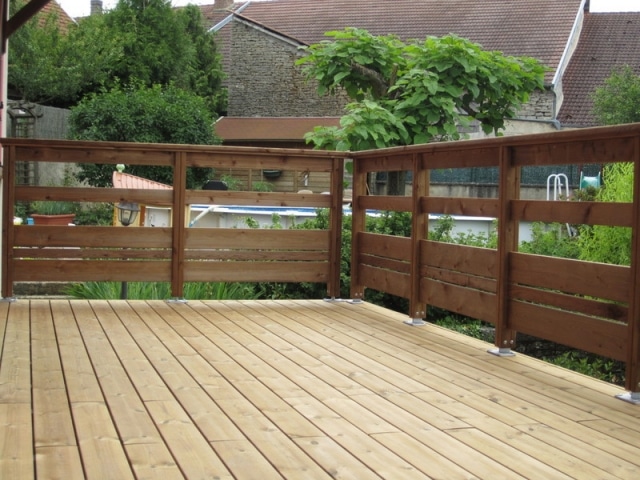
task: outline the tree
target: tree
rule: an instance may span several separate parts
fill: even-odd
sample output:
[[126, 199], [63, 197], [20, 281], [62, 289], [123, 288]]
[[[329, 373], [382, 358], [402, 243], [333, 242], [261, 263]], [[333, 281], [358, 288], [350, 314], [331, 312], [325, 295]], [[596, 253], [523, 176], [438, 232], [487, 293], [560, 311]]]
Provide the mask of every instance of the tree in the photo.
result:
[[[70, 121], [70, 138], [76, 140], [140, 142], [151, 143], [198, 144], [210, 145], [217, 143], [212, 127], [213, 119], [203, 99], [191, 93], [173, 86], [164, 87], [157, 85], [150, 87], [137, 85], [124, 88], [117, 86], [109, 90], [87, 96], [75, 107], [71, 109]], [[113, 165], [81, 165], [77, 178], [93, 186], [111, 186]], [[169, 184], [173, 178], [172, 169], [165, 167], [148, 167], [133, 165], [127, 168], [129, 173]], [[189, 188], [200, 187], [209, 179], [210, 173], [209, 169], [189, 169], [187, 181]]]
[[616, 70], [612, 71], [611, 75], [605, 80], [604, 84], [596, 89], [592, 95], [593, 103], [593, 113], [599, 123], [603, 125], [610, 125], [639, 122], [640, 120], [640, 76], [636, 75], [628, 64]]
[[[90, 17], [84, 20], [81, 25], [70, 25], [67, 32], [60, 32], [57, 14], [45, 15], [41, 14], [32, 18], [12, 35], [9, 41], [9, 58], [8, 81], [12, 95], [27, 101], [41, 103], [61, 107], [67, 107], [76, 103], [84, 92], [93, 90], [111, 78], [111, 68], [124, 53], [115, 38], [106, 29], [100, 17]], [[24, 0], [12, 0], [12, 12], [24, 5]]]
[[223, 110], [221, 86], [223, 76], [220, 59], [214, 39], [214, 33], [205, 30], [203, 17], [199, 8], [194, 6], [178, 9], [173, 9], [169, 0], [119, 0], [115, 8], [104, 15], [105, 23], [114, 36], [120, 40], [124, 54], [113, 69], [113, 76], [124, 84], [139, 82], [147, 86], [173, 84], [178, 87], [192, 91], [207, 99], [207, 103], [213, 112]]
[[[98, 92], [104, 87], [109, 89], [121, 84], [141, 83], [147, 86], [172, 84], [195, 93], [204, 98], [207, 106], [212, 113], [225, 111], [226, 94], [222, 86], [223, 75], [220, 56], [216, 47], [214, 33], [207, 31], [200, 9], [196, 5], [174, 10], [168, 0], [120, 0], [115, 8], [101, 15], [93, 15], [82, 19], [76, 24], [71, 24], [65, 32], [59, 30], [56, 15], [36, 16], [11, 37], [9, 52], [9, 84], [15, 93], [28, 101], [63, 107], [75, 105], [84, 95]], [[24, 4], [24, 0], [12, 0], [17, 5]]]
[[451, 34], [442, 38], [428, 37], [424, 42], [405, 44], [394, 35], [374, 36], [364, 29], [348, 28], [343, 31], [335, 31], [325, 34], [335, 40], [317, 43], [306, 48], [306, 55], [297, 62], [303, 66], [306, 77], [317, 81], [319, 94], [332, 94], [342, 89], [354, 101], [347, 106], [347, 113], [341, 118], [340, 127], [318, 127], [305, 138], [317, 148], [329, 148], [341, 150], [358, 150], [462, 139], [461, 130], [475, 120], [479, 122], [484, 132], [498, 134], [505, 124], [505, 120], [515, 117], [518, 108], [529, 99], [530, 94], [537, 89], [542, 89], [545, 69], [537, 60], [526, 57], [508, 57], [499, 52], [484, 51], [479, 45]]

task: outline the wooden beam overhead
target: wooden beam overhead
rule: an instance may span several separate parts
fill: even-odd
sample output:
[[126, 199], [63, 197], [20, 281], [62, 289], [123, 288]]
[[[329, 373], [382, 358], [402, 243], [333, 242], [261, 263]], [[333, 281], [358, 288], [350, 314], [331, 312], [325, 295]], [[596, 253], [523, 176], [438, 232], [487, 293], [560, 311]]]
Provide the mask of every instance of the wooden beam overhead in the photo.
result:
[[50, 2], [50, 0], [31, 0], [14, 15], [10, 19], [6, 20], [2, 30], [3, 34], [3, 42], [9, 39], [8, 38], [31, 18], [39, 12], [44, 6]]

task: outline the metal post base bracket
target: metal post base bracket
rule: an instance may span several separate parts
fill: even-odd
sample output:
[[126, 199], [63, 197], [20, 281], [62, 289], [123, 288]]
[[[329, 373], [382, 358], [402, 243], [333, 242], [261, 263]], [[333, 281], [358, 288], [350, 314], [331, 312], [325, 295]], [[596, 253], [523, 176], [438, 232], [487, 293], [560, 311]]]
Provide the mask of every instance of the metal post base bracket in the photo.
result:
[[495, 348], [487, 350], [487, 352], [493, 355], [501, 357], [511, 357], [515, 356], [515, 353], [509, 348]]
[[15, 297], [2, 297], [2, 298], [0, 301], [4, 303], [13, 303], [17, 301], [17, 298]]
[[635, 405], [640, 405], [640, 392], [627, 392], [625, 393], [616, 395], [616, 398]]
[[171, 303], [186, 304], [188, 303], [188, 300], [182, 297], [174, 297], [172, 298], [167, 300], [167, 303]]
[[427, 324], [427, 322], [426, 322], [420, 318], [412, 318], [414, 319], [410, 319], [403, 322], [406, 324], [412, 326], [423, 326]]

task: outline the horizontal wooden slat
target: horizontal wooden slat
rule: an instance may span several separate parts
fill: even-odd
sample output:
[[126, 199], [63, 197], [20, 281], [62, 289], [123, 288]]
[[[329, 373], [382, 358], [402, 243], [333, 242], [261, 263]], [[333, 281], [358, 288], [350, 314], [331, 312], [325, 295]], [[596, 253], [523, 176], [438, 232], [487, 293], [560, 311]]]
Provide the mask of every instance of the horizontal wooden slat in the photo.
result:
[[520, 332], [607, 357], [624, 361], [626, 357], [627, 327], [623, 324], [607, 321], [533, 304], [512, 300], [509, 304], [510, 312], [510, 327]]
[[246, 192], [226, 191], [204, 190], [191, 190], [186, 192], [186, 203], [192, 205], [221, 205], [256, 206], [293, 207], [303, 207], [326, 208], [330, 208], [332, 199], [331, 195], [321, 194], [302, 194], [286, 192]]
[[632, 223], [632, 204], [628, 203], [577, 202], [567, 201], [553, 201], [515, 200], [511, 202], [512, 219], [524, 221], [552, 222], [585, 225], [601, 225], [631, 227]]
[[358, 265], [359, 273], [365, 287], [405, 298], [409, 298], [410, 292], [410, 279], [409, 275], [365, 265]]
[[171, 166], [174, 158], [173, 152], [154, 149], [133, 149], [122, 147], [110, 148], [93, 143], [87, 149], [87, 143], [83, 142], [84, 146], [79, 143], [75, 145], [51, 147], [42, 144], [30, 146], [16, 146], [16, 161], [58, 162], [77, 163], [114, 164], [122, 163], [123, 158], [126, 158], [126, 164], [133, 165]]
[[499, 206], [498, 199], [482, 198], [438, 197], [429, 196], [421, 198], [420, 207], [422, 213], [454, 215], [473, 216], [494, 217], [498, 217]]
[[408, 212], [412, 210], [412, 198], [404, 196], [364, 196], [357, 198], [359, 208], [371, 210], [391, 211], [400, 212]]
[[406, 261], [411, 261], [411, 254], [410, 250], [411, 240], [406, 237], [401, 237], [389, 235], [368, 233], [359, 233], [360, 248], [360, 252], [372, 255]]
[[378, 172], [401, 171], [411, 171], [414, 167], [413, 155], [403, 152], [399, 152], [388, 155], [377, 155], [372, 158], [366, 158], [366, 156], [359, 156], [358, 163], [358, 168], [360, 172]]
[[420, 301], [449, 311], [495, 324], [496, 320], [497, 304], [497, 299], [496, 295], [482, 291], [424, 278], [420, 282]]
[[495, 294], [497, 290], [497, 283], [495, 279], [462, 273], [456, 272], [451, 270], [431, 267], [426, 267], [421, 270], [421, 277], [429, 279], [484, 291]]
[[252, 282], [327, 282], [329, 267], [327, 262], [281, 262], [277, 261], [265, 262], [254, 261], [246, 262], [227, 261], [221, 262], [203, 262], [185, 261], [184, 277], [185, 281]]
[[497, 278], [497, 252], [491, 249], [423, 240], [420, 241], [421, 257], [423, 265], [430, 266], [492, 278]]
[[603, 299], [627, 303], [629, 294], [630, 271], [629, 267], [613, 265], [599, 264], [574, 260], [517, 253], [511, 253], [510, 258], [510, 282], [541, 288], [557, 290], [567, 293], [587, 295]]
[[14, 229], [16, 246], [35, 247], [91, 247], [100, 248], [104, 247], [125, 248], [172, 248], [171, 228], [117, 227], [77, 226], [73, 227], [63, 226], [35, 226], [21, 226]]
[[448, 169], [478, 167], [495, 167], [499, 165], [500, 149], [492, 146], [483, 148], [475, 147], [472, 153], [466, 148], [442, 150], [426, 152], [422, 154], [422, 168], [429, 169]]
[[582, 137], [579, 141], [555, 142], [546, 144], [520, 145], [512, 147], [512, 161], [515, 166], [532, 165], [558, 165], [618, 162], [631, 161], [634, 157], [634, 141], [633, 137], [591, 139]]
[[229, 260], [240, 261], [289, 261], [293, 262], [308, 261], [328, 261], [329, 255], [327, 251], [301, 251], [299, 252], [287, 250], [238, 250], [218, 249], [214, 250], [210, 249], [199, 249], [195, 250], [185, 250], [185, 259], [190, 260], [216, 260], [225, 261]]
[[31, 247], [29, 248], [15, 248], [12, 252], [13, 258], [34, 259], [100, 259], [104, 260], [125, 259], [145, 259], [158, 260], [162, 259], [171, 260], [171, 249], [167, 248], [163, 249], [151, 249], [147, 248], [139, 249], [100, 249], [71, 247], [67, 248], [43, 247]]
[[171, 277], [171, 263], [167, 261], [126, 261], [118, 260], [100, 261], [86, 260], [80, 261], [58, 260], [15, 260], [14, 281], [56, 281], [169, 281]]
[[297, 251], [304, 250], [329, 250], [329, 231], [323, 230], [304, 230], [264, 229], [195, 229], [186, 229], [186, 249], [214, 249], [219, 248], [257, 250], [292, 250]]
[[616, 303], [598, 301], [593, 299], [585, 298], [580, 296], [568, 295], [553, 291], [533, 288], [520, 285], [510, 285], [509, 291], [509, 295], [512, 300], [519, 300], [537, 304], [547, 305], [556, 308], [610, 320], [621, 322], [627, 322], [628, 309], [627, 306]]
[[411, 267], [410, 262], [400, 261], [386, 257], [382, 257], [361, 253], [358, 258], [358, 263], [364, 265], [370, 266], [402, 273], [407, 274], [411, 273]]
[[156, 206], [167, 205], [171, 205], [173, 200], [173, 190], [130, 189], [108, 188], [62, 187], [39, 187], [17, 186], [15, 190], [17, 201], [59, 200], [63, 201], [96, 203], [100, 202], [113, 203], [117, 203], [121, 201], [133, 202], [145, 205], [152, 205]]
[[292, 170], [316, 172], [328, 172], [332, 170], [333, 159], [331, 155], [324, 155], [319, 158], [314, 158], [314, 155], [307, 155], [306, 150], [304, 155], [297, 156], [274, 150], [269, 151], [258, 149], [247, 149], [242, 153], [234, 151], [228, 153], [223, 151], [205, 152], [188, 152], [187, 157], [187, 166], [192, 167], [201, 167], [218, 169], [229, 168], [266, 169]]

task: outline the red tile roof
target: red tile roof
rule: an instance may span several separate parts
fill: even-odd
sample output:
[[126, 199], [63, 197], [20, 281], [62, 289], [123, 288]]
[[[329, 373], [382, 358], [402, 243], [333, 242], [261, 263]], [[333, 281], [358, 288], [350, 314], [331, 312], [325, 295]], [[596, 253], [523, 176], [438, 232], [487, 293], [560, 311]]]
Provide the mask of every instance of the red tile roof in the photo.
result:
[[580, 40], [563, 78], [564, 99], [557, 119], [565, 126], [587, 127], [598, 125], [592, 114], [593, 103], [591, 96], [597, 87], [602, 85], [614, 68], [627, 64], [640, 76], [640, 13], [586, 13]]
[[52, 14], [57, 15], [57, 21], [60, 32], [65, 33], [67, 32], [70, 25], [76, 23], [59, 4], [55, 0], [51, 0], [50, 2], [44, 5], [37, 15], [38, 23], [40, 27], [44, 26], [47, 16]]
[[116, 171], [114, 170], [112, 178], [113, 188], [138, 189], [151, 189], [172, 190], [172, 186], [167, 185], [140, 177]]
[[262, 2], [252, 2], [238, 15], [255, 23], [305, 44], [315, 43], [327, 38], [324, 33], [331, 30], [341, 30], [346, 27], [359, 27], [377, 35], [393, 33], [405, 40], [423, 39], [427, 36], [441, 36], [452, 33], [478, 43], [488, 50], [497, 50], [509, 55], [534, 57], [553, 69], [546, 77], [549, 83], [561, 59], [580, 11], [582, 0], [454, 0], [370, 0], [358, 2], [351, 0], [273, 0]]

